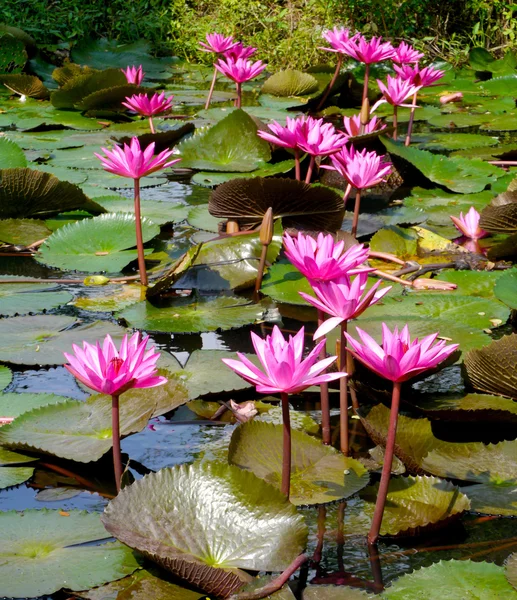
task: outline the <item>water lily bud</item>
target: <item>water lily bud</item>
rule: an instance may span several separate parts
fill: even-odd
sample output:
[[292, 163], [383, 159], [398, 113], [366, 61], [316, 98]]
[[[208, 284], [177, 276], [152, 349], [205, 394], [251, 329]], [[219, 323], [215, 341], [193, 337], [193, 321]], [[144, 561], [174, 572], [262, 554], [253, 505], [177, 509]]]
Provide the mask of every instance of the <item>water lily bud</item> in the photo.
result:
[[87, 286], [94, 286], [105, 285], [109, 283], [110, 279], [104, 276], [98, 275], [93, 275], [95, 276], [90, 276], [86, 277], [83, 281], [83, 284]]
[[360, 114], [360, 122], [362, 127], [366, 126], [369, 123], [370, 119], [370, 106], [368, 98], [365, 98], [362, 104], [362, 106]]
[[262, 223], [260, 228], [259, 237], [261, 243], [266, 246], [270, 244], [272, 240], [273, 236], [273, 229], [274, 225], [273, 212], [272, 207], [269, 207], [264, 215]]

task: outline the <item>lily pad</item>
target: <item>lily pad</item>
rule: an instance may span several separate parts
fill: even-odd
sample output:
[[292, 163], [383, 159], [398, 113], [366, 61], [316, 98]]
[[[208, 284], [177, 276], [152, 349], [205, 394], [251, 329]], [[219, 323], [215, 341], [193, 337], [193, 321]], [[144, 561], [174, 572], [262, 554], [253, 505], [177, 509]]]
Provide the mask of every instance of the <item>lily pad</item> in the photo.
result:
[[[136, 245], [135, 230], [135, 216], [128, 213], [108, 213], [92, 219], [83, 220], [73, 224], [63, 226], [51, 235], [40, 248], [40, 252], [36, 257], [38, 261], [48, 265], [64, 269], [71, 269], [87, 272], [104, 272], [115, 273], [120, 271], [130, 262], [137, 258], [137, 250], [126, 250]], [[142, 232], [144, 243], [150, 240], [160, 233], [160, 227], [148, 219], [142, 218]], [[149, 249], [144, 252], [148, 254], [153, 251]]]
[[0, 138], [0, 164], [2, 169], [9, 168], [22, 168], [27, 167], [27, 160], [22, 149], [15, 143], [6, 138]]
[[16, 486], [26, 481], [31, 478], [34, 472], [34, 468], [30, 467], [8, 467], [4, 466], [0, 468], [0, 489]]
[[106, 294], [105, 290], [103, 289], [97, 293], [86, 296], [79, 296], [73, 301], [73, 305], [83, 310], [105, 312], [115, 312], [126, 308], [138, 302], [145, 300], [145, 288], [139, 284], [124, 284], [111, 289], [110, 293]]
[[481, 349], [471, 351], [465, 356], [464, 363], [467, 377], [472, 386], [486, 393], [507, 396], [517, 400], [517, 335], [513, 334], [502, 338]]
[[[282, 571], [303, 550], [307, 537], [307, 530], [295, 507], [277, 490], [252, 474], [232, 466], [212, 463], [166, 468], [145, 477], [126, 488], [108, 505], [102, 518], [106, 529], [117, 538], [187, 581], [203, 587], [206, 592], [226, 596], [251, 578], [239, 569]], [[218, 524], [217, 528], [212, 527], [215, 518]], [[276, 535], [271, 535], [272, 527]]]
[[8, 367], [4, 366], [0, 366], [0, 390], [4, 389], [11, 383], [12, 379], [12, 372]]
[[517, 194], [513, 191], [509, 191], [498, 195], [497, 197], [493, 199], [489, 206], [485, 207], [481, 215], [480, 226], [491, 233], [517, 233]]
[[[237, 172], [208, 172], [202, 171], [194, 174], [191, 181], [196, 184], [208, 187], [215, 187], [230, 180], [249, 177], [251, 173]], [[277, 163], [268, 163], [257, 169], [252, 172], [253, 177], [268, 177], [280, 174], [284, 174], [294, 169], [294, 160], [285, 160]]]
[[427, 134], [412, 136], [412, 144], [420, 149], [431, 151], [445, 151], [464, 150], [474, 148], [496, 146], [499, 142], [498, 138], [480, 134], [454, 133], [435, 133], [431, 134]]
[[[84, 402], [71, 400], [39, 407], [20, 415], [10, 424], [0, 428], [0, 443], [10, 449], [19, 450], [30, 450], [84, 463], [98, 460], [112, 448], [111, 427], [111, 397], [97, 394]], [[121, 396], [120, 407], [120, 430], [122, 436], [138, 432], [145, 428], [150, 418], [173, 409], [186, 401], [186, 394], [172, 395], [162, 386], [149, 390], [132, 390]], [[176, 383], [172, 381], [173, 391], [177, 389]]]
[[67, 401], [72, 399], [60, 395], [45, 393], [21, 393], [13, 392], [11, 393], [0, 393], [0, 416], [5, 417], [11, 417], [15, 418], [24, 413], [40, 407]]
[[181, 143], [176, 147], [182, 159], [181, 166], [208, 171], [234, 171], [247, 172], [254, 171], [272, 158], [269, 144], [256, 135], [257, 127], [254, 120], [243, 110], [237, 109], [207, 130], [203, 131], [197, 130], [193, 137]]
[[[368, 484], [369, 474], [362, 464], [353, 459], [345, 457], [333, 448], [322, 445], [320, 441], [300, 431], [292, 430], [292, 459], [290, 501], [297, 505], [322, 504], [348, 498]], [[228, 456], [229, 463], [251, 471], [260, 478], [279, 488], [281, 483], [282, 471], [282, 455], [283, 425], [252, 421], [238, 426], [233, 433]]]
[[0, 219], [45, 216], [73, 210], [86, 210], [95, 214], [102, 213], [104, 209], [88, 198], [77, 186], [65, 181], [59, 181], [55, 176], [39, 171], [27, 168], [0, 169]]
[[402, 158], [410, 163], [431, 181], [458, 193], [469, 193], [480, 192], [489, 184], [495, 182], [503, 173], [496, 167], [478, 159], [468, 159], [458, 156], [448, 158], [442, 155], [438, 155], [425, 151], [405, 146], [384, 136], [380, 138], [390, 154]]
[[219, 224], [221, 220], [218, 218], [214, 217], [209, 213], [207, 204], [192, 207], [190, 210], [187, 218], [188, 222], [191, 226], [201, 230], [215, 233], [219, 233]]
[[67, 291], [55, 291], [57, 287], [53, 284], [2, 284], [0, 287], [0, 316], [7, 316], [22, 315], [30, 313], [36, 313], [58, 307], [68, 303], [74, 297]]
[[336, 231], [341, 228], [344, 215], [344, 206], [341, 196], [332, 189], [322, 186], [312, 186], [299, 181], [282, 178], [269, 179], [256, 177], [247, 179], [235, 179], [221, 185], [210, 195], [209, 210], [213, 216], [238, 221], [241, 227], [250, 228], [260, 224], [266, 211], [272, 207], [274, 219], [281, 218], [283, 227], [292, 227], [303, 229]]
[[472, 296], [486, 298], [491, 298], [495, 297], [504, 302], [497, 294], [498, 282], [499, 278], [503, 275], [503, 271], [467, 271], [443, 270], [437, 278], [439, 281], [445, 281], [456, 284], [457, 288], [454, 293], [463, 296]]
[[494, 291], [494, 296], [513, 310], [517, 310], [517, 270], [513, 269], [503, 273], [499, 278], [498, 276]]
[[487, 422], [503, 422], [513, 418], [517, 419], [517, 402], [509, 398], [493, 395], [472, 393], [461, 397], [446, 395], [440, 395], [421, 400], [417, 398], [412, 398], [411, 402], [427, 413], [432, 417], [442, 418], [448, 420], [474, 420], [481, 419]]
[[[158, 225], [162, 225], [173, 222], [177, 223], [186, 219], [191, 209], [188, 205], [174, 203], [170, 202], [150, 200], [141, 201], [141, 215]], [[134, 201], [129, 199], [118, 199], [107, 197], [100, 197], [95, 200], [99, 204], [109, 212], [128, 213], [134, 214]]]
[[346, 586], [328, 585], [308, 585], [303, 592], [303, 600], [374, 600], [375, 596], [369, 594], [365, 591], [355, 588], [351, 588]]
[[508, 581], [513, 587], [517, 591], [517, 553], [513, 553], [513, 554], [509, 556], [506, 565], [506, 577]]
[[44, 221], [33, 219], [0, 219], [0, 241], [8, 244], [17, 245], [28, 246], [49, 236], [51, 232], [47, 227]]
[[37, 457], [28, 456], [20, 453], [9, 450], [0, 446], [0, 466], [11, 465], [15, 465], [38, 461]]
[[383, 592], [382, 597], [388, 600], [404, 600], [421, 597], [427, 600], [446, 600], [473, 598], [483, 598], [483, 600], [517, 600], [517, 593], [506, 580], [503, 567], [488, 562], [475, 562], [468, 560], [452, 560], [450, 561], [441, 561], [430, 566], [402, 576]]
[[73, 590], [82, 590], [124, 577], [138, 569], [139, 565], [131, 550], [117, 542], [113, 543], [91, 544], [109, 538], [97, 514], [89, 514], [84, 511], [71, 511], [65, 516], [61, 510], [44, 510], [9, 511], [0, 513], [2, 536], [0, 543], [0, 553], [3, 558], [0, 568], [3, 594], [9, 598], [36, 597], [52, 593], [64, 587]]
[[279, 71], [270, 76], [264, 83], [261, 92], [265, 94], [270, 94], [274, 96], [284, 97], [309, 95], [317, 91], [319, 86], [317, 79], [308, 73], [304, 73], [300, 71], [287, 69]]
[[301, 291], [310, 295], [312, 294], [312, 289], [306, 278], [287, 260], [283, 259], [278, 262], [269, 269], [263, 280], [261, 292], [271, 298], [276, 302], [300, 305], [309, 306], [309, 303], [305, 301], [299, 293]]
[[517, 517], [517, 480], [498, 483], [494, 482], [481, 483], [462, 487], [462, 492], [466, 494], [471, 502], [471, 511], [483, 514]]
[[[101, 71], [93, 71], [76, 76], [69, 80], [58, 90], [53, 92], [51, 96], [52, 105], [56, 108], [63, 109], [72, 109], [84, 98], [98, 91], [115, 86], [123, 86], [128, 84], [125, 76], [120, 69], [106, 69]], [[139, 86], [131, 86], [136, 90]]]
[[191, 298], [177, 298], [171, 306], [164, 308], [157, 308], [149, 302], [138, 303], [117, 314], [117, 317], [127, 322], [130, 327], [141, 330], [180, 333], [196, 333], [210, 331], [223, 331], [252, 324], [263, 315], [263, 308], [244, 299], [230, 296], [206, 296], [193, 302]]
[[93, 343], [102, 338], [109, 333], [115, 340], [120, 341], [125, 332], [123, 328], [108, 322], [99, 321], [73, 328], [76, 323], [76, 318], [62, 315], [41, 315], [26, 317], [16, 317], [0, 320], [0, 337], [3, 341], [0, 351], [0, 362], [29, 365], [58, 365], [64, 362], [63, 351], [70, 351], [72, 343], [79, 343], [84, 340]]

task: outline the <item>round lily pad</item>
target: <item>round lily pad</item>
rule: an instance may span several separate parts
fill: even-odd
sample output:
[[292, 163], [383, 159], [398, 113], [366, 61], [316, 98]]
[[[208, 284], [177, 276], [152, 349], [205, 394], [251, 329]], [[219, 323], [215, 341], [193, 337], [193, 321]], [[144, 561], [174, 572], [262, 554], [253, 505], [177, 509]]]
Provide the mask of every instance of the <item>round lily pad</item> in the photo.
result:
[[490, 482], [481, 483], [462, 487], [462, 492], [467, 495], [471, 502], [471, 511], [483, 514], [517, 517], [517, 480], [509, 481], [500, 483]]
[[513, 554], [509, 556], [506, 565], [506, 577], [508, 581], [513, 587], [517, 591], [517, 553], [513, 553]]
[[268, 296], [277, 302], [309, 306], [309, 303], [300, 296], [299, 291], [312, 295], [312, 289], [306, 278], [287, 260], [281, 260], [269, 269], [263, 280], [261, 292]]
[[47, 238], [51, 233], [44, 221], [33, 219], [2, 219], [0, 222], [0, 242], [4, 242], [8, 244], [27, 246]]
[[110, 287], [107, 295], [106, 290], [102, 289], [91, 294], [77, 297], [72, 304], [77, 307], [83, 310], [105, 312], [113, 312], [124, 309], [138, 302], [145, 300], [145, 288], [138, 284], [126, 284], [118, 286]]
[[511, 587], [505, 577], [504, 568], [492, 563], [482, 562], [475, 562], [468, 560], [452, 560], [450, 561], [441, 561], [430, 566], [402, 576], [394, 582], [383, 592], [382, 597], [388, 600], [406, 600], [410, 598], [424, 598], [428, 600], [451, 600], [473, 598], [481, 598], [485, 600], [517, 600], [517, 591]]
[[371, 595], [361, 589], [346, 587], [348, 586], [324, 585], [308, 585], [303, 592], [303, 600], [374, 600], [376, 596]]
[[36, 313], [58, 307], [68, 303], [74, 297], [68, 291], [56, 291], [56, 284], [14, 284], [2, 284], [0, 287], [0, 315], [5, 316], [23, 315], [30, 313]]
[[[292, 463], [290, 500], [296, 505], [322, 504], [350, 497], [369, 483], [369, 474], [362, 464], [353, 459], [345, 457], [333, 448], [322, 445], [320, 441], [300, 431], [292, 431]], [[236, 428], [232, 436], [228, 457], [230, 463], [249, 470], [272, 485], [280, 487], [282, 472], [282, 453], [283, 425], [251, 421]]]
[[8, 168], [27, 167], [27, 160], [23, 151], [17, 144], [10, 140], [2, 137], [0, 140], [0, 163], [3, 168]]
[[164, 308], [157, 308], [149, 302], [138, 303], [117, 314], [118, 318], [123, 319], [131, 327], [148, 331], [157, 331], [179, 333], [195, 333], [231, 329], [251, 324], [263, 315], [263, 308], [244, 299], [230, 296], [200, 297], [196, 302], [189, 298], [177, 298], [171, 306]]
[[5, 417], [17, 417], [25, 412], [27, 412], [39, 407], [66, 401], [71, 399], [66, 397], [54, 394], [42, 393], [21, 393], [14, 392], [10, 393], [0, 393], [0, 416]]
[[168, 468], [146, 476], [123, 490], [107, 507], [102, 519], [107, 530], [123, 542], [189, 582], [201, 586], [206, 592], [226, 596], [251, 579], [239, 569], [282, 571], [303, 550], [307, 537], [307, 530], [302, 517], [280, 492], [252, 474], [229, 465], [213, 463]]
[[[191, 207], [187, 205], [161, 201], [147, 200], [141, 202], [141, 212], [142, 216], [147, 218], [158, 225], [162, 225], [173, 222], [177, 223], [186, 219]], [[134, 214], [134, 201], [130, 199], [115, 199], [109, 197], [105, 198], [100, 197], [95, 200], [99, 204], [109, 212], [128, 213]]]
[[[52, 266], [64, 269], [71, 269], [87, 272], [106, 272], [115, 273], [120, 271], [130, 262], [137, 258], [137, 250], [128, 250], [136, 245], [135, 228], [135, 216], [128, 213], [108, 213], [92, 219], [86, 219], [73, 224], [63, 226], [51, 235], [42, 246], [36, 258], [40, 262]], [[145, 243], [159, 234], [161, 228], [148, 219], [142, 218], [142, 234]], [[148, 255], [153, 250], [144, 250]]]
[[8, 367], [4, 366], [0, 366], [0, 390], [4, 389], [11, 383], [12, 379], [12, 372]]
[[317, 79], [309, 73], [304, 73], [300, 71], [287, 69], [279, 71], [270, 76], [264, 83], [261, 91], [265, 94], [269, 94], [282, 97], [309, 95], [318, 90], [319, 85]]
[[44, 510], [9, 511], [0, 513], [0, 525], [2, 532], [0, 543], [0, 554], [3, 559], [0, 565], [0, 575], [2, 583], [2, 595], [14, 598], [36, 597], [52, 593], [61, 589], [83, 590], [125, 577], [138, 569], [139, 565], [131, 550], [119, 543], [97, 543], [109, 538], [97, 514], [78, 511], [63, 512], [43, 509]]
[[0, 469], [0, 489], [16, 486], [26, 481], [31, 478], [34, 472], [34, 468], [30, 467], [14, 467], [2, 466]]
[[511, 268], [511, 270], [504, 272], [497, 280], [494, 290], [494, 295], [512, 309], [517, 311], [517, 270]]

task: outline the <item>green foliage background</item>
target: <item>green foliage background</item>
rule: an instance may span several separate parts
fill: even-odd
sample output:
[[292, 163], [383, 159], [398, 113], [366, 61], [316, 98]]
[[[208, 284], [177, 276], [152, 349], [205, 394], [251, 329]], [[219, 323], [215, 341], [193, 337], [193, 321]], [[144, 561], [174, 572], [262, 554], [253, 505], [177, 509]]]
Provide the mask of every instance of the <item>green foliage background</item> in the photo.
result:
[[366, 33], [397, 39], [402, 38], [419, 40], [419, 45], [433, 56], [460, 62], [471, 46], [480, 45], [491, 49], [516, 45], [517, 20], [513, 18], [517, 11], [515, 0], [454, 0], [450, 2], [437, 2], [433, 0], [123, 0], [89, 0], [1, 0], [0, 5], [0, 21], [23, 28], [41, 44], [52, 45], [71, 42], [89, 36], [104, 36], [125, 43], [141, 38], [149, 39], [157, 52], [173, 53], [188, 60], [210, 61], [212, 57], [199, 51], [198, 40], [213, 31], [234, 35], [246, 43], [260, 48], [260, 56], [274, 67], [279, 65], [302, 68], [321, 60], [329, 60], [328, 54], [318, 52], [317, 46], [322, 44], [321, 30], [339, 24], [347, 25]]

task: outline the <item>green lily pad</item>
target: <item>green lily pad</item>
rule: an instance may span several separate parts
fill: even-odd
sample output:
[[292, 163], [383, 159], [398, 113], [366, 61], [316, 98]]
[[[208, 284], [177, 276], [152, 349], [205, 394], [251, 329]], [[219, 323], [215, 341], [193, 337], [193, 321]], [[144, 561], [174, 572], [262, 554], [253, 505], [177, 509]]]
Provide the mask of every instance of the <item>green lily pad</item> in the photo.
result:
[[473, 393], [460, 397], [445, 395], [433, 396], [427, 399], [412, 399], [412, 402], [432, 417], [444, 418], [448, 420], [471, 420], [482, 419], [488, 422], [502, 422], [512, 418], [512, 415], [517, 418], [517, 402], [511, 399], [493, 395]]
[[462, 157], [447, 157], [405, 146], [390, 139], [382, 136], [381, 140], [389, 153], [408, 161], [426, 177], [431, 181], [458, 193], [469, 193], [480, 192], [488, 185], [504, 174], [500, 169], [481, 160], [475, 159], [470, 160]]
[[471, 511], [483, 514], [517, 517], [517, 481], [509, 481], [500, 483], [490, 482], [481, 483], [462, 487], [462, 492], [466, 494], [471, 502]]
[[479, 134], [451, 133], [435, 133], [431, 134], [427, 134], [412, 136], [412, 144], [417, 148], [430, 151], [446, 151], [463, 150], [472, 148], [496, 146], [499, 142], [498, 138]]
[[428, 122], [432, 127], [457, 129], [475, 127], [487, 122], [492, 117], [489, 115], [477, 114], [461, 112], [450, 114], [437, 114], [431, 117]]
[[0, 73], [18, 73], [23, 69], [26, 63], [28, 56], [23, 42], [4, 30], [0, 30]]
[[0, 366], [0, 390], [2, 390], [6, 388], [11, 383], [12, 379], [12, 372], [8, 367], [4, 366]]
[[210, 171], [231, 171], [250, 172], [259, 168], [271, 158], [271, 153], [269, 144], [256, 135], [257, 126], [252, 118], [244, 110], [238, 109], [233, 111], [226, 117], [207, 130], [203, 131], [197, 130], [193, 137], [177, 145], [177, 149], [182, 159], [181, 166]]
[[303, 592], [303, 600], [374, 600], [375, 596], [368, 594], [367, 592], [357, 588], [351, 588], [346, 586], [324, 585], [308, 585]]
[[[178, 204], [174, 204], [170, 202], [149, 200], [141, 201], [141, 215], [158, 225], [162, 225], [173, 222], [177, 223], [186, 219], [191, 209], [188, 205]], [[134, 214], [134, 201], [129, 199], [118, 199], [107, 197], [100, 197], [95, 200], [99, 204], [109, 212], [128, 213]]]
[[203, 204], [190, 209], [187, 219], [191, 226], [201, 230], [216, 233], [220, 232], [219, 231], [218, 223], [222, 220], [211, 215], [208, 210], [208, 204]]
[[[327, 503], [348, 498], [368, 484], [369, 474], [362, 464], [353, 459], [345, 457], [333, 448], [322, 445], [320, 441], [300, 431], [292, 430], [292, 459], [290, 501], [296, 505], [307, 505]], [[252, 421], [238, 426], [233, 433], [228, 456], [229, 463], [251, 471], [256, 475], [275, 487], [280, 487], [282, 472], [282, 454], [283, 426], [270, 423]]]
[[467, 379], [473, 387], [487, 393], [506, 396], [517, 400], [517, 375], [516, 371], [517, 359], [517, 335], [513, 334], [502, 338], [481, 349], [470, 351], [466, 356], [464, 362]]
[[517, 270], [513, 269], [503, 273], [500, 277], [498, 277], [495, 285], [494, 292], [495, 297], [508, 306], [513, 310], [517, 310]]
[[109, 334], [119, 342], [126, 331], [122, 328], [106, 321], [99, 321], [77, 327], [71, 328], [76, 322], [75, 318], [62, 315], [39, 315], [27, 317], [16, 317], [0, 320], [0, 336], [3, 341], [0, 351], [0, 362], [29, 365], [58, 365], [64, 362], [63, 352], [71, 350], [72, 343], [79, 343], [84, 340], [93, 343]]
[[[51, 163], [36, 163], [32, 162], [29, 167], [35, 170], [43, 172], [54, 176], [61, 181], [72, 183], [80, 187], [79, 184], [84, 184], [88, 179], [88, 171], [84, 170], [66, 168], [66, 166], [55, 166]], [[104, 211], [99, 208], [93, 214], [97, 214]], [[105, 195], [107, 190], [102, 190]]]
[[[410, 536], [418, 534], [425, 527], [434, 528], [447, 524], [450, 519], [457, 517], [462, 513], [470, 508], [470, 503], [467, 497], [459, 491], [458, 487], [448, 482], [434, 477], [395, 477], [390, 480], [387, 499], [380, 532], [384, 536]], [[360, 493], [360, 501], [352, 507], [348, 523], [345, 516], [345, 526], [348, 532], [358, 534], [366, 533], [370, 526], [379, 486], [375, 484], [366, 488]]]
[[79, 296], [73, 301], [73, 305], [83, 310], [98, 312], [115, 312], [126, 308], [138, 302], [145, 300], [145, 288], [138, 284], [125, 284], [120, 286], [110, 287], [110, 293], [106, 294], [105, 289], [95, 290], [87, 296]]
[[488, 562], [475, 562], [468, 560], [453, 560], [449, 561], [441, 561], [430, 566], [402, 576], [383, 592], [382, 597], [388, 600], [406, 600], [410, 598], [424, 598], [428, 600], [450, 600], [472, 598], [483, 598], [483, 600], [517, 600], [517, 593], [506, 580], [503, 567]]
[[11, 393], [0, 393], [0, 415], [3, 417], [11, 417], [15, 418], [24, 413], [40, 407], [67, 401], [72, 399], [60, 395], [44, 393], [21, 393], [13, 392]]
[[395, 226], [389, 226], [377, 231], [372, 238], [370, 243], [370, 247], [372, 251], [391, 253], [404, 260], [408, 260], [417, 254], [418, 237], [414, 230]]
[[483, 47], [473, 47], [469, 53], [469, 64], [474, 70], [483, 72], [486, 71], [497, 74], [509, 74], [515, 71], [516, 66], [517, 68], [517, 61], [515, 55], [512, 51], [508, 51], [502, 59], [495, 59], [491, 53]]
[[[71, 269], [87, 272], [104, 272], [115, 273], [120, 271], [130, 262], [137, 258], [137, 250], [126, 250], [136, 245], [135, 228], [135, 216], [128, 213], [108, 213], [92, 219], [88, 219], [72, 224], [63, 226], [51, 235], [41, 247], [36, 259], [40, 262], [52, 266], [64, 269]], [[160, 227], [146, 218], [142, 218], [142, 232], [144, 243], [150, 240], [160, 233]], [[148, 254], [153, 251], [149, 249], [144, 252]]]
[[38, 458], [29, 456], [16, 452], [7, 449], [0, 446], [0, 466], [9, 465], [14, 465], [27, 463], [34, 462], [38, 460]]
[[495, 297], [504, 302], [497, 294], [498, 279], [503, 275], [503, 271], [467, 271], [443, 270], [437, 278], [438, 280], [453, 283], [458, 286], [454, 293], [463, 296], [471, 296], [487, 298], [491, 298]]
[[271, 298], [276, 302], [300, 305], [309, 306], [309, 303], [303, 299], [298, 292], [301, 291], [310, 295], [312, 294], [312, 289], [306, 278], [288, 261], [284, 259], [276, 263], [269, 269], [263, 280], [261, 292]]
[[28, 246], [49, 236], [51, 232], [47, 227], [44, 221], [33, 219], [2, 219], [0, 222], [0, 241], [8, 244], [17, 245]]
[[[53, 92], [51, 96], [52, 105], [56, 108], [61, 109], [73, 109], [77, 103], [80, 103], [82, 99], [100, 90], [116, 86], [122, 86], [127, 84], [126, 76], [120, 70], [111, 68], [100, 71], [91, 71], [77, 76], [70, 79], [58, 90]], [[131, 86], [136, 89], [139, 86]]]
[[[282, 571], [304, 549], [307, 537], [307, 530], [302, 517], [280, 492], [252, 474], [229, 465], [211, 463], [167, 468], [146, 476], [123, 490], [107, 507], [102, 518], [107, 530], [123, 542], [187, 581], [201, 586], [206, 592], [226, 596], [251, 579], [239, 569]], [[218, 528], [210, 526], [217, 518]], [[271, 535], [272, 527], [276, 535]]]
[[91, 545], [91, 542], [105, 541], [108, 537], [97, 514], [89, 514], [84, 511], [70, 511], [67, 517], [60, 510], [44, 510], [9, 511], [0, 513], [2, 535], [0, 550], [3, 560], [0, 566], [0, 574], [2, 581], [2, 593], [9, 598], [36, 597], [52, 593], [62, 588], [80, 590], [100, 585], [126, 576], [138, 569], [139, 565], [131, 550], [117, 542]]
[[27, 167], [27, 160], [22, 149], [15, 143], [6, 138], [0, 138], [0, 165], [2, 165], [2, 169], [7, 168], [22, 168]]
[[[39, 407], [20, 415], [10, 424], [0, 428], [0, 443], [10, 449], [19, 450], [25, 449], [80, 462], [89, 462], [97, 460], [112, 448], [111, 427], [111, 397], [102, 395], [91, 396], [86, 402], [71, 400]], [[164, 386], [142, 390], [132, 390], [121, 396], [120, 407], [120, 430], [122, 436], [138, 432], [145, 428], [150, 418], [167, 412], [187, 401], [182, 387], [173, 380], [169, 389]]]
[[517, 590], [517, 553], [512, 553], [508, 558], [505, 571], [508, 582], [512, 585], [515, 590]]
[[318, 81], [315, 77], [308, 73], [304, 73], [300, 71], [287, 69], [279, 71], [270, 76], [264, 83], [261, 92], [265, 94], [270, 94], [274, 96], [286, 97], [295, 96], [302, 96], [311, 94], [317, 91], [319, 87]]
[[196, 333], [210, 331], [224, 331], [253, 323], [263, 315], [263, 308], [244, 299], [230, 296], [209, 296], [200, 298], [193, 302], [191, 298], [177, 298], [171, 306], [164, 308], [155, 307], [149, 302], [138, 303], [117, 314], [117, 317], [127, 322], [130, 327], [143, 330], [179, 333]]
[[[233, 179], [237, 179], [245, 177], [249, 177], [250, 173], [241, 172], [231, 172], [223, 173], [202, 171], [194, 174], [191, 181], [196, 184], [209, 187], [214, 187]], [[250, 174], [256, 177], [268, 177], [280, 174], [284, 174], [294, 169], [294, 160], [285, 160], [277, 163], [268, 163], [257, 169]]]
[[0, 219], [45, 216], [78, 209], [86, 210], [95, 214], [103, 212], [102, 208], [84, 195], [80, 188], [66, 181], [60, 181], [52, 175], [28, 168], [0, 169]]
[[30, 467], [8, 467], [4, 466], [0, 468], [0, 489], [16, 486], [26, 481], [31, 478], [34, 472], [34, 468]]
[[[0, 74], [0, 84], [2, 84], [12, 91], [22, 96], [45, 100], [48, 99], [50, 92], [39, 78], [31, 75], [23, 74], [10, 74], [4, 75]], [[5, 38], [1, 38], [3, 43]]]
[[55, 284], [14, 284], [2, 284], [0, 287], [0, 315], [5, 316], [24, 315], [24, 314], [41, 312], [67, 304], [74, 297], [67, 291], [54, 291], [56, 288]]
[[126, 83], [124, 75], [124, 83], [97, 90], [82, 97], [79, 101], [75, 103], [75, 108], [84, 111], [92, 111], [86, 114], [92, 114], [96, 111], [126, 111], [126, 107], [121, 104], [128, 97], [142, 93], [150, 95], [154, 93], [145, 88], [132, 84]]

